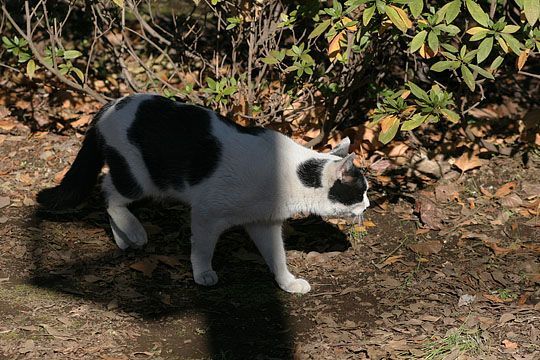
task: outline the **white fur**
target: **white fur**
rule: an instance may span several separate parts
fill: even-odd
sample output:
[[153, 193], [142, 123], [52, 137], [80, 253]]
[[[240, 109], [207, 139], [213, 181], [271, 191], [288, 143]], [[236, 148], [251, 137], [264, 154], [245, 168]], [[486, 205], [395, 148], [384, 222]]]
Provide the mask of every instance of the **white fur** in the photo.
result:
[[[125, 157], [133, 174], [147, 196], [158, 197], [171, 197], [192, 205], [192, 249], [191, 258], [195, 282], [204, 285], [214, 285], [219, 280], [211, 265], [215, 245], [221, 233], [233, 225], [244, 225], [263, 256], [280, 287], [287, 292], [305, 293], [310, 290], [309, 282], [292, 276], [287, 267], [280, 226], [284, 220], [297, 213], [309, 213], [321, 215], [349, 215], [360, 216], [369, 205], [369, 200], [364, 195], [364, 201], [353, 208], [328, 200], [328, 189], [336, 179], [337, 170], [335, 161], [341, 158], [331, 154], [318, 153], [297, 144], [285, 136], [275, 131], [266, 131], [256, 136], [241, 133], [217, 118], [216, 114], [206, 109], [211, 118], [211, 132], [223, 146], [218, 166], [210, 177], [193, 186], [186, 183], [183, 192], [172, 189], [163, 192], [153, 183], [138, 148], [132, 145], [127, 138], [127, 131], [135, 118], [135, 112], [142, 101], [149, 99], [151, 95], [135, 95], [121, 110], [115, 110], [113, 105], [104, 113], [97, 125], [108, 146], [112, 146]], [[147, 240], [143, 227], [125, 206], [131, 201], [119, 195], [107, 174], [103, 186], [108, 202], [107, 210], [112, 220], [129, 239], [129, 242], [115, 231], [114, 236], [118, 246], [123, 249], [129, 246], [142, 246]], [[323, 172], [323, 188], [310, 188], [303, 185], [297, 175], [298, 165], [311, 158], [319, 158], [333, 160], [327, 163]], [[178, 141], [182, 141], [182, 134], [178, 134]]]

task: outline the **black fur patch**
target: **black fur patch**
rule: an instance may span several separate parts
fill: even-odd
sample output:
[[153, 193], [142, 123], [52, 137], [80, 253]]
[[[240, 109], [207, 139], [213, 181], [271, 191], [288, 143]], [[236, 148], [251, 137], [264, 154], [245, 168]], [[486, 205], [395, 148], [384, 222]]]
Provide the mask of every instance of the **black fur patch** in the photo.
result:
[[173, 187], [180, 190], [185, 182], [193, 186], [211, 175], [217, 166], [221, 155], [221, 144], [210, 132], [210, 117], [207, 110], [193, 105], [182, 104], [160, 96], [154, 96], [153, 98], [142, 102], [137, 110], [136, 117], [132, 125], [128, 130], [128, 140], [140, 149], [152, 179], [157, 186], [162, 189]]
[[329, 191], [328, 198], [332, 201], [341, 203], [347, 206], [362, 202], [367, 188], [365, 180], [360, 169], [354, 167], [352, 170], [344, 174], [344, 181], [339, 180], [335, 181]]
[[306, 161], [300, 164], [297, 169], [297, 174], [301, 181], [304, 186], [309, 187], [318, 188], [322, 187], [322, 171], [327, 160], [323, 159], [317, 159], [313, 158]]
[[[37, 196], [37, 200], [41, 205], [50, 209], [61, 210], [75, 207], [84, 201], [85, 198], [89, 196], [97, 181], [98, 175], [103, 165], [103, 158], [101, 150], [102, 143], [102, 139], [96, 127], [92, 126], [87, 131], [82, 147], [79, 151], [73, 164], [62, 180], [60, 185], [53, 188], [45, 189], [39, 192]], [[101, 115], [107, 108], [108, 104], [101, 109], [95, 116], [95, 120], [98, 120]]]
[[266, 129], [258, 126], [252, 127], [246, 127], [241, 125], [226, 117], [219, 114], [217, 114], [219, 119], [228, 125], [235, 128], [239, 133], [241, 133], [256, 136], [261, 134], [265, 132], [267, 130]]
[[133, 175], [126, 160], [117, 150], [109, 146], [105, 146], [104, 151], [106, 162], [109, 166], [113, 183], [117, 191], [126, 198], [133, 199], [139, 199], [143, 194], [143, 190]]
[[130, 103], [133, 99], [133, 97], [131, 96], [127, 96], [123, 98], [116, 102], [115, 106], [115, 110], [120, 110]]

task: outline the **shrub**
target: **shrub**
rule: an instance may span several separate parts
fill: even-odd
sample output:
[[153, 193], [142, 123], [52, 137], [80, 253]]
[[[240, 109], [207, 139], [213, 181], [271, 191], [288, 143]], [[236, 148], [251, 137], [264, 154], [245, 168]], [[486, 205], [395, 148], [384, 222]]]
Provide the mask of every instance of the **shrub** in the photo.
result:
[[[321, 133], [306, 144], [310, 147], [323, 141], [337, 128], [369, 120], [373, 124], [380, 124], [380, 141], [388, 144], [400, 131], [410, 131], [427, 123], [459, 123], [467, 112], [492, 93], [485, 91], [497, 78], [520, 71], [540, 50], [540, 0], [490, 1], [454, 0], [447, 2], [391, 0], [305, 1], [300, 2], [270, 1], [181, 1], [171, 8], [168, 1], [140, 3], [127, 0], [88, 2], [54, 2], [42, 0], [32, 7], [24, 1], [24, 20], [16, 16], [21, 8], [1, 6], [9, 27], [3, 30], [3, 46], [10, 56], [12, 66], [22, 68], [30, 79], [40, 76], [54, 76], [70, 86], [101, 100], [130, 91], [156, 91], [168, 96], [208, 105], [233, 115], [237, 121], [272, 126], [289, 133], [319, 128]], [[92, 85], [96, 79], [106, 80], [108, 86], [97, 91]]]

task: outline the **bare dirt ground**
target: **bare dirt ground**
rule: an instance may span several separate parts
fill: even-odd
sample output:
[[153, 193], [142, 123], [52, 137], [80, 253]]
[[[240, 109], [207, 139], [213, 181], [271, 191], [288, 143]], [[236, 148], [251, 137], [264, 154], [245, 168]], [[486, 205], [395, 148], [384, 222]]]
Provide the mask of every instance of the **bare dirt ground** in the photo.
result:
[[368, 210], [366, 227], [348, 229], [314, 218], [293, 220], [285, 227], [289, 262], [294, 273], [311, 281], [313, 291], [300, 297], [279, 291], [254, 247], [240, 229], [225, 233], [218, 246], [214, 265], [220, 276], [219, 286], [206, 289], [193, 284], [189, 263], [189, 212], [180, 204], [139, 203], [132, 208], [148, 229], [150, 241], [144, 250], [121, 252], [114, 245], [98, 191], [87, 205], [74, 213], [50, 214], [38, 211], [33, 199], [38, 189], [53, 185], [78, 150], [79, 142], [74, 136], [33, 133], [14, 127], [0, 136], [0, 329], [0, 358], [13, 359], [462, 359], [540, 359], [540, 159], [534, 152], [493, 159], [479, 169], [434, 184], [416, 192], [397, 196], [384, 195], [384, 187], [370, 194], [375, 204]]

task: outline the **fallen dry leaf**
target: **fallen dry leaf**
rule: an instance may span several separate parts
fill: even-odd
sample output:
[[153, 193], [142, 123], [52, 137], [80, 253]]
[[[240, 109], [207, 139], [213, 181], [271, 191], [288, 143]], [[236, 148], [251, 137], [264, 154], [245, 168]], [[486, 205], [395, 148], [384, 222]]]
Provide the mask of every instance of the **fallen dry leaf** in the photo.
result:
[[60, 184], [65, 175], [68, 171], [70, 168], [70, 166], [66, 166], [66, 167], [56, 174], [55, 174], [54, 178], [54, 182], [58, 184]]
[[85, 125], [89, 124], [93, 117], [90, 115], [82, 115], [79, 119], [70, 123], [71, 126], [75, 128], [79, 128]]
[[484, 240], [483, 242], [487, 247], [491, 248], [495, 255], [497, 256], [501, 255], [505, 255], [511, 252], [514, 249], [508, 248], [506, 248], [498, 246], [497, 243], [490, 241], [488, 241]]
[[442, 249], [442, 244], [440, 241], [434, 240], [430, 240], [426, 241], [422, 241], [418, 243], [409, 245], [409, 248], [416, 253], [422, 255], [428, 255], [435, 254], [441, 251]]
[[482, 166], [484, 163], [484, 161], [474, 154], [469, 152], [470, 153], [465, 153], [462, 155], [456, 160], [455, 159], [454, 165], [460, 169], [463, 172]]
[[502, 342], [506, 349], [516, 349], [518, 348], [518, 344], [507, 339], [506, 339], [502, 341]]
[[504, 207], [509, 208], [515, 208], [520, 207], [523, 203], [522, 199], [516, 194], [511, 194], [504, 197], [500, 200], [501, 205]]
[[6, 131], [10, 131], [14, 128], [15, 128], [17, 124], [16, 122], [11, 120], [7, 120], [3, 119], [4, 120], [0, 120], [0, 129]]
[[155, 258], [155, 259], [171, 267], [174, 267], [180, 265], [181, 261], [180, 263], [179, 259], [171, 256], [161, 255], [157, 255], [153, 257]]
[[452, 201], [458, 199], [459, 199], [459, 187], [454, 183], [449, 183], [451, 184], [439, 185], [435, 188], [435, 197], [437, 201], [444, 202]]
[[496, 295], [492, 294], [483, 294], [483, 297], [490, 301], [497, 303], [502, 303], [511, 302], [514, 300], [510, 299], [503, 299]]
[[513, 320], [516, 319], [515, 315], [511, 313], [503, 313], [499, 319], [499, 323], [501, 324], [504, 324]]
[[382, 267], [389, 265], [390, 265], [396, 262], [402, 258], [406, 256], [402, 255], [394, 255], [389, 257], [382, 263]]
[[525, 194], [527, 198], [540, 197], [540, 183], [523, 182], [521, 186], [522, 190]]
[[26, 340], [23, 344], [19, 349], [19, 353], [22, 354], [26, 354], [35, 350], [35, 345], [34, 341], [30, 339], [31, 340]]
[[151, 277], [154, 270], [156, 269], [157, 265], [157, 261], [152, 259], [147, 259], [134, 263], [130, 265], [130, 268], [141, 272], [147, 277]]
[[501, 198], [510, 194], [516, 187], [517, 183], [514, 181], [507, 183], [502, 186], [495, 192], [495, 196]]
[[1, 198], [0, 196], [0, 208], [3, 208], [9, 205], [10, 203], [10, 199], [11, 198], [2, 196]]
[[70, 337], [71, 335], [61, 331], [59, 331], [55, 329], [51, 326], [46, 324], [39, 324], [39, 326], [43, 327], [47, 332], [50, 335], [59, 338], [63, 338]]
[[421, 196], [416, 200], [415, 205], [415, 209], [420, 215], [420, 219], [424, 225], [433, 230], [440, 230], [443, 226], [442, 218], [444, 218], [444, 214], [441, 209], [438, 208], [436, 203], [430, 199], [426, 196]]

